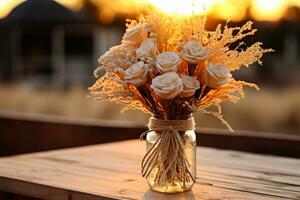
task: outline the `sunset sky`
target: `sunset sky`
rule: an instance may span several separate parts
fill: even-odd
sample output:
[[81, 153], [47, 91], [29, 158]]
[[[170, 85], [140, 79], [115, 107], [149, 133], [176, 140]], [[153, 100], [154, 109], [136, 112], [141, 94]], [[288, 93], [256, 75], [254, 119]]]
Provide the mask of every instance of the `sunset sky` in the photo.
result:
[[[276, 21], [281, 19], [286, 10], [290, 6], [300, 6], [300, 0], [112, 0], [108, 1], [104, 0], [91, 0], [97, 5], [106, 8], [104, 13], [102, 15], [114, 16], [115, 14], [132, 13], [136, 12], [139, 8], [147, 6], [148, 3], [153, 4], [158, 8], [166, 12], [171, 13], [175, 12], [184, 15], [194, 12], [195, 13], [200, 13], [207, 12], [212, 14], [221, 19], [230, 19], [234, 21], [238, 21], [244, 18], [247, 8], [250, 8], [250, 12], [253, 18], [257, 20]], [[17, 5], [25, 0], [0, 0], [0, 18], [4, 17]], [[82, 5], [82, 0], [55, 0], [60, 3], [74, 10], [78, 10]], [[99, 18], [101, 15], [99, 12]]]

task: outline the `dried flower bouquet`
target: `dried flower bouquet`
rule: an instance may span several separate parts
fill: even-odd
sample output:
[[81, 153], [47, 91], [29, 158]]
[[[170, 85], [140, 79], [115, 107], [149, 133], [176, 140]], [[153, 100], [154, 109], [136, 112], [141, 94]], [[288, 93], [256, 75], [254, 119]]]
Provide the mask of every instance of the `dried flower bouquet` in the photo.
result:
[[[253, 35], [256, 31], [252, 26], [252, 22], [248, 22], [241, 27], [231, 27], [218, 25], [214, 31], [205, 30], [206, 17], [201, 15], [193, 15], [185, 17], [170, 15], [158, 12], [153, 12], [145, 17], [141, 17], [137, 20], [128, 20], [127, 29], [120, 45], [113, 47], [99, 58], [100, 67], [96, 69], [94, 75], [99, 78], [93, 86], [89, 88], [91, 94], [98, 99], [111, 101], [124, 106], [124, 110], [131, 109], [139, 109], [154, 116], [158, 119], [165, 120], [187, 120], [193, 112], [200, 112], [213, 115], [219, 119], [232, 131], [231, 127], [223, 118], [221, 110], [221, 103], [225, 101], [236, 102], [244, 95], [243, 86], [258, 88], [255, 84], [237, 80], [232, 76], [231, 72], [239, 70], [241, 66], [247, 67], [256, 62], [262, 65], [261, 58], [264, 53], [271, 52], [271, 49], [263, 49], [260, 42], [255, 43], [249, 47], [242, 49], [245, 44], [241, 41], [244, 37]], [[175, 162], [173, 172], [163, 173], [171, 167], [163, 165], [161, 174], [157, 176], [158, 184], [163, 184], [170, 179], [179, 181], [183, 184], [187, 181], [195, 180], [188, 170], [188, 164], [184, 161]], [[161, 137], [159, 143], [164, 143], [163, 147], [158, 143], [152, 150], [162, 149], [155, 157], [167, 157], [162, 155], [172, 153], [167, 143]], [[149, 171], [158, 161], [146, 157], [153, 154], [150, 149], [145, 156], [147, 165], [143, 165], [143, 171]], [[179, 142], [175, 147], [181, 146], [180, 139], [176, 136], [170, 136], [175, 138], [174, 141]], [[103, 70], [107, 72], [102, 77], [98, 77], [99, 72]], [[167, 163], [169, 158], [161, 158], [160, 162]], [[234, 43], [237, 48], [231, 48]], [[163, 130], [164, 134], [171, 132]], [[210, 108], [217, 107], [216, 111]]]

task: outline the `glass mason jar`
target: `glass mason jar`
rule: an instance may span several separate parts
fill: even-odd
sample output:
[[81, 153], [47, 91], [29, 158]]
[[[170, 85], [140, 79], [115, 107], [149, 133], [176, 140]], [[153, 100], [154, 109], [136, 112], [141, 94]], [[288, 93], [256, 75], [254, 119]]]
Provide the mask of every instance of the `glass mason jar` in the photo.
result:
[[[196, 135], [194, 131], [195, 130], [188, 130], [184, 131], [178, 131], [181, 141], [183, 145], [184, 152], [188, 162], [188, 166], [187, 166], [191, 176], [195, 179], [196, 175]], [[154, 191], [166, 193], [174, 193], [183, 192], [191, 190], [192, 187], [194, 183], [194, 181], [190, 179], [189, 181], [184, 182], [184, 184], [180, 183], [182, 182], [174, 181], [168, 181], [167, 184], [163, 185], [157, 185], [155, 179], [158, 171], [158, 167], [154, 166], [151, 172], [147, 178], [147, 181], [151, 189]], [[155, 144], [160, 137], [161, 133], [161, 131], [152, 131], [147, 133], [146, 137], [147, 151]], [[171, 157], [177, 156], [175, 155], [167, 155]], [[180, 170], [177, 172], [180, 174]]]

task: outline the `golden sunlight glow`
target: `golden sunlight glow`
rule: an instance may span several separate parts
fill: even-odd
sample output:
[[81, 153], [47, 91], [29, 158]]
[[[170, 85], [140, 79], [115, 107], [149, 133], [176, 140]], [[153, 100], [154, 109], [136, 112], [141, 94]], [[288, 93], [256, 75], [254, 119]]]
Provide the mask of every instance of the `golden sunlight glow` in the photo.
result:
[[25, 1], [23, 0], [0, 0], [0, 19], [5, 17], [10, 13], [12, 9], [21, 3]]
[[82, 0], [54, 0], [61, 4], [65, 6], [73, 9], [74, 10], [79, 10], [82, 6], [83, 3]]
[[255, 0], [252, 5], [251, 9], [251, 13], [254, 18], [258, 20], [272, 21], [276, 21], [282, 18], [285, 13], [286, 9], [288, 8], [289, 2], [290, 1], [284, 0]]
[[291, 5], [300, 7], [300, 0], [291, 0], [290, 3]]
[[210, 9], [213, 4], [213, 0], [183, 0], [185, 1], [179, 0], [148, 0], [148, 1], [159, 9], [170, 14], [174, 14], [189, 15], [193, 13], [196, 14], [201, 14], [209, 11]]
[[[167, 13], [174, 13], [182, 15], [198, 14], [207, 13], [219, 19], [238, 21], [245, 19], [247, 16], [247, 11], [250, 10], [250, 14], [255, 20], [262, 21], [277, 21], [281, 19], [289, 6], [295, 6], [300, 7], [300, 0], [89, 0], [99, 9], [99, 19], [104, 23], [111, 23], [115, 18], [115, 16], [127, 14], [133, 14], [138, 12], [150, 4], [156, 7], [160, 10]], [[12, 9], [19, 4], [26, 0], [0, 0], [0, 18], [7, 16]], [[84, 0], [54, 0], [61, 4], [76, 11], [81, 10]]]
[[246, 15], [247, 10], [248, 6], [249, 8], [250, 0], [215, 0], [211, 11], [211, 14], [217, 17], [218, 18], [225, 20], [238, 21], [240, 21], [244, 19]]

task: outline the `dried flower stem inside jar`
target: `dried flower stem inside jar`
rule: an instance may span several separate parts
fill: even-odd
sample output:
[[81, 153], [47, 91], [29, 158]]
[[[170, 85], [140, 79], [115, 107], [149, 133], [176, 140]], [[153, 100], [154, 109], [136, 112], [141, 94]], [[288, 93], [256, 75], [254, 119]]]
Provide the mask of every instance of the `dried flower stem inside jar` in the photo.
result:
[[150, 131], [148, 132], [146, 137], [147, 145], [147, 152], [142, 162], [142, 175], [147, 178], [148, 183], [151, 189], [155, 191], [169, 193], [183, 192], [184, 191], [190, 190], [195, 182], [196, 172], [196, 136], [194, 130], [194, 121], [192, 117], [186, 120], [162, 120], [151, 118], [150, 121], [152, 125], [149, 126]]

